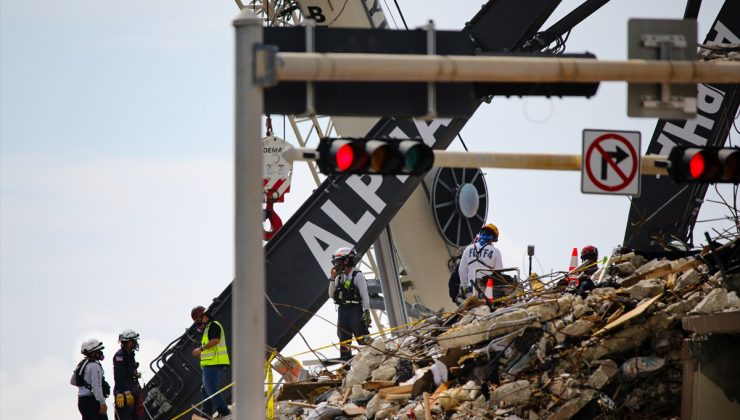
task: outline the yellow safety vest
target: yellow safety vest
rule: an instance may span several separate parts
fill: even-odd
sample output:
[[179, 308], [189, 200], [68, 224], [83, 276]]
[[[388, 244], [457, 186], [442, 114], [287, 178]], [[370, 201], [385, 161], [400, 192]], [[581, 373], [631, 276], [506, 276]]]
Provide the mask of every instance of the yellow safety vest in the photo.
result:
[[230, 365], [230, 362], [227, 350], [224, 327], [216, 320], [209, 322], [204, 331], [201, 341], [201, 345], [203, 346], [209, 342], [208, 335], [208, 331], [212, 323], [217, 324], [221, 329], [220, 341], [216, 346], [202, 350], [200, 357], [200, 367], [219, 365]]

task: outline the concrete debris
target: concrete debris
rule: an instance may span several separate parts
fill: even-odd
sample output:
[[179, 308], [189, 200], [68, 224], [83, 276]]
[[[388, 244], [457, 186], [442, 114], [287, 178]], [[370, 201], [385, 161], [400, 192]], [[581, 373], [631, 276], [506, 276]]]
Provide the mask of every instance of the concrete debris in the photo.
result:
[[590, 333], [594, 326], [593, 322], [583, 319], [578, 319], [572, 324], [568, 325], [560, 331], [566, 336], [571, 337], [580, 337]]
[[621, 263], [616, 265], [615, 267], [619, 274], [624, 276], [629, 275], [634, 273], [637, 269], [631, 262], [627, 261], [628, 262]]
[[689, 314], [708, 314], [720, 311], [728, 304], [727, 289], [718, 288], [711, 291]]
[[298, 399], [299, 392], [290, 392], [291, 402], [279, 397], [275, 412], [279, 419], [494, 419], [642, 418], [649, 412], [664, 418], [680, 418], [682, 369], [682, 342], [696, 333], [682, 329], [682, 319], [690, 315], [716, 314], [740, 310], [740, 299], [726, 279], [731, 277], [704, 263], [711, 260], [703, 256], [676, 260], [658, 259], [647, 261], [639, 254], [612, 256], [612, 265], [603, 268], [605, 281], [583, 298], [556, 287], [554, 282], [537, 291], [527, 290], [503, 303], [489, 304], [474, 297], [467, 299], [454, 314], [438, 314], [420, 321], [412, 328], [362, 346], [355, 357], [337, 369], [316, 372], [310, 382], [321, 384], [323, 378], [331, 378], [326, 387], [312, 386], [327, 396]]
[[740, 299], [737, 295], [737, 292], [733, 291], [727, 294], [727, 303], [725, 307], [726, 312], [727, 311], [736, 311], [740, 310]]
[[664, 288], [664, 282], [658, 279], [651, 279], [649, 280], [644, 280], [639, 282], [633, 286], [627, 288], [626, 290], [630, 295], [634, 299], [641, 300], [648, 297], [653, 297], [663, 292]]
[[530, 382], [526, 380], [519, 380], [514, 382], [505, 384], [498, 387], [490, 394], [491, 401], [495, 404], [504, 405], [516, 405], [528, 402], [532, 394], [532, 391]]
[[598, 364], [598, 367], [585, 383], [586, 387], [600, 390], [612, 380], [619, 371], [619, 368], [614, 361], [608, 359], [603, 361], [596, 361], [591, 364]]
[[700, 273], [696, 269], [691, 269], [681, 275], [676, 282], [673, 288], [674, 292], [680, 292], [692, 286], [699, 284], [701, 277]]

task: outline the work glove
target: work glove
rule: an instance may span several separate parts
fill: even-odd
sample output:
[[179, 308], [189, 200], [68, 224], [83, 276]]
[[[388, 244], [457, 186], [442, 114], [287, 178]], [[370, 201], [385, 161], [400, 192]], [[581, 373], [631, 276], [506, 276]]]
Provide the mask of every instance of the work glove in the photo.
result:
[[124, 395], [125, 397], [126, 406], [129, 407], [133, 407], [134, 405], [134, 398], [133, 394], [129, 391], [125, 391]]
[[115, 396], [115, 406], [118, 408], [123, 408], [125, 405], [124, 394], [118, 393]]
[[362, 316], [362, 320], [363, 322], [367, 327], [368, 329], [371, 325], [371, 322], [370, 311], [366, 309], [363, 314]]

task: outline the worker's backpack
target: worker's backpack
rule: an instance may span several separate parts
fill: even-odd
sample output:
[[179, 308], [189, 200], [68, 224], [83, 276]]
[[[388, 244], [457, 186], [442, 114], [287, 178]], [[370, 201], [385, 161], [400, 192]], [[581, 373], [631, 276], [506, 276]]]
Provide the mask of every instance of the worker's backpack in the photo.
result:
[[459, 273], [459, 262], [455, 266], [454, 270], [452, 272], [448, 281], [448, 292], [451, 299], [453, 303], [457, 304], [458, 303], [457, 299], [460, 294], [460, 282], [461, 284]]
[[[75, 378], [75, 382], [78, 386], [82, 386], [88, 389], [88, 390], [92, 390], [92, 386], [84, 378], [84, 372], [89, 362], [98, 363], [88, 358], [85, 358], [79, 363], [74, 371]], [[111, 388], [103, 376], [102, 385], [103, 396], [106, 398], [110, 395]]]

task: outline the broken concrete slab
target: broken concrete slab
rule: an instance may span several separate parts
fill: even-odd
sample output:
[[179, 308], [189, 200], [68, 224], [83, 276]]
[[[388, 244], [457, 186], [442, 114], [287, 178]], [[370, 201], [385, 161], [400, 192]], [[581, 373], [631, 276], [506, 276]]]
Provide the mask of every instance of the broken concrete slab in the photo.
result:
[[507, 334], [518, 329], [527, 324], [534, 322], [537, 318], [526, 310], [522, 309], [515, 309], [497, 316], [494, 313], [492, 318], [486, 320], [460, 326], [440, 335], [438, 341], [441, 349], [445, 351], [451, 348], [469, 346], [503, 335]]
[[526, 308], [527, 311], [537, 315], [539, 322], [545, 322], [570, 312], [572, 309], [573, 302], [575, 298], [573, 294], [564, 294], [556, 300], [548, 300], [541, 303], [536, 303]]
[[599, 361], [599, 367], [593, 372], [584, 385], [593, 389], [600, 390], [610, 382], [616, 375], [619, 371], [619, 367], [614, 361], [607, 359], [608, 360]]
[[726, 304], [724, 309], [725, 311], [732, 310], [740, 310], [740, 299], [737, 295], [737, 291], [732, 291], [727, 294], [727, 304]]
[[501, 385], [491, 392], [490, 398], [494, 404], [515, 405], [524, 403], [528, 401], [532, 394], [532, 391], [530, 382], [526, 380], [517, 380], [517, 381]]
[[697, 270], [692, 268], [679, 276], [673, 288], [673, 292], [681, 292], [690, 287], [699, 284], [701, 278], [701, 274]]
[[587, 320], [583, 320], [579, 319], [573, 323], [568, 325], [560, 331], [568, 337], [581, 337], [585, 335], [590, 334], [594, 326], [593, 322]]
[[597, 395], [596, 391], [590, 390], [583, 390], [579, 395], [569, 400], [554, 413], [550, 418], [550, 420], [567, 420], [573, 417], [591, 401]]
[[619, 264], [625, 262], [629, 262], [636, 267], [640, 267], [646, 263], [646, 259], [642, 256], [634, 253], [635, 252], [629, 252], [631, 253], [624, 254], [617, 256], [613, 257], [611, 261], [614, 264]]
[[671, 316], [680, 318], [687, 314], [691, 310], [703, 299], [699, 293], [692, 295], [686, 300], [682, 300], [668, 306], [665, 309]]
[[372, 381], [390, 381], [395, 377], [396, 373], [396, 368], [393, 366], [380, 366], [372, 372], [371, 377]]
[[641, 300], [648, 297], [653, 297], [663, 292], [664, 290], [664, 281], [657, 279], [649, 279], [647, 280], [643, 280], [632, 286], [625, 289], [630, 295], [634, 299]]
[[631, 275], [635, 272], [637, 268], [631, 262], [627, 261], [616, 265], [615, 266], [618, 271], [620, 275], [625, 276]]
[[722, 288], [712, 289], [694, 309], [690, 311], [690, 314], [708, 314], [721, 311], [728, 304], [727, 294], [727, 290]]
[[620, 353], [635, 347], [656, 332], [668, 327], [671, 323], [671, 319], [666, 312], [660, 311], [645, 321], [614, 333], [608, 337], [598, 340], [584, 348], [581, 354], [583, 358], [589, 361], [602, 358], [609, 355]]

